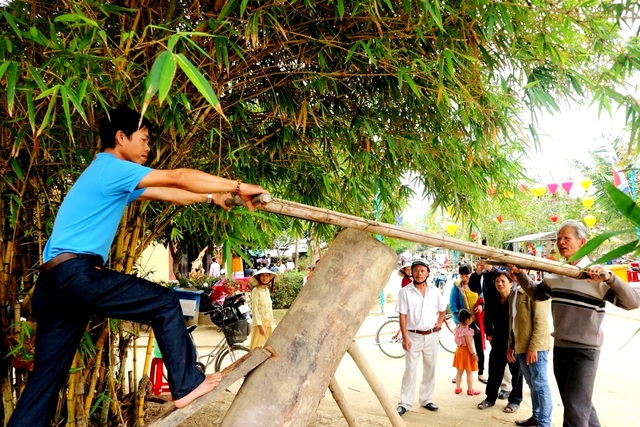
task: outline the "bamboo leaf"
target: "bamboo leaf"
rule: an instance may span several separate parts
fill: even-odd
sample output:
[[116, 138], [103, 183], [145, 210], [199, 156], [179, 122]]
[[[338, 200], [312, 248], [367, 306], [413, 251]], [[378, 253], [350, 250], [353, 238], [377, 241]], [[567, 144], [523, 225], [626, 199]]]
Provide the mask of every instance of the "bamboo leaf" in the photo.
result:
[[637, 250], [640, 240], [636, 240], [631, 242], [617, 248], [607, 253], [601, 257], [591, 263], [591, 265], [598, 264], [604, 264], [615, 259], [620, 258], [628, 254]]
[[173, 82], [177, 67], [176, 62], [174, 55], [168, 55], [162, 65], [158, 90], [159, 105], [161, 105], [166, 98]]
[[46, 113], [42, 120], [41, 125], [36, 133], [36, 137], [42, 134], [44, 130], [48, 127], [50, 122], [52, 118], [52, 114], [56, 104], [58, 92], [60, 86], [56, 84], [52, 89], [51, 95]]
[[83, 23], [95, 28], [99, 29], [100, 28], [99, 24], [95, 21], [90, 19], [84, 15], [76, 14], [64, 14], [55, 17], [54, 22], [78, 23]]
[[579, 260], [585, 256], [586, 256], [594, 251], [599, 247], [606, 241], [612, 237], [623, 234], [629, 233], [635, 231], [632, 229], [624, 229], [626, 230], [621, 230], [609, 232], [606, 232], [594, 237], [586, 242], [568, 261], [574, 261]]
[[345, 9], [344, 0], [338, 0], [336, 5], [338, 13], [338, 15], [340, 18], [344, 18]]
[[[86, 114], [83, 108], [80, 99], [76, 95], [73, 90], [68, 87], [71, 81], [67, 81], [65, 86], [63, 86], [64, 90], [64, 96], [70, 100], [74, 106], [74, 107], [78, 113], [82, 117], [85, 122], [89, 122], [88, 121]], [[86, 85], [86, 81], [82, 82]]]
[[640, 209], [634, 201], [627, 195], [610, 182], [606, 182], [604, 185], [605, 190], [612, 201], [621, 213], [621, 214], [635, 225], [640, 227]]
[[228, 121], [222, 110], [219, 102], [210, 84], [191, 62], [182, 54], [178, 54], [176, 57], [178, 63], [183, 71], [198, 90], [202, 96], [206, 99], [223, 118]]
[[145, 80], [145, 88], [146, 86], [145, 94], [141, 111], [141, 117], [143, 117], [153, 97], [158, 91], [163, 78], [162, 74], [165, 62], [174, 55], [170, 51], [166, 50], [159, 54], [152, 66], [150, 71]]
[[0, 79], [1, 81], [4, 74], [9, 67], [11, 65], [12, 61], [4, 61], [0, 66]]
[[28, 118], [32, 133], [35, 134], [36, 127], [35, 116], [35, 110], [33, 96], [33, 92], [29, 90], [26, 94]]
[[23, 33], [18, 27], [12, 15], [7, 12], [5, 9], [2, 13], [3, 16], [9, 24], [9, 25], [20, 40], [22, 40]]
[[13, 116], [14, 100], [15, 96], [17, 79], [18, 75], [18, 62], [11, 62], [11, 64], [8, 68], [7, 89], [6, 87], [7, 99], [7, 108], [9, 116]]
[[25, 176], [16, 158], [12, 158], [10, 161], [11, 166], [13, 171], [20, 181], [24, 183], [25, 179]]
[[71, 114], [69, 106], [69, 101], [67, 93], [68, 89], [64, 86], [61, 86], [60, 89], [65, 119], [66, 125], [67, 123], [67, 128], [73, 142], [74, 142], [72, 122], [71, 118]]
[[444, 30], [442, 23], [442, 18], [440, 10], [440, 6], [439, 2], [435, 1], [428, 0], [424, 0], [423, 3], [424, 7], [428, 12], [437, 27], [442, 31]]
[[417, 97], [421, 97], [422, 95], [418, 87], [411, 76], [409, 74], [405, 74], [404, 78], [409, 86], [413, 92]]
[[241, 18], [244, 14], [245, 13], [248, 2], [248, 0], [242, 0], [240, 6], [239, 13], [240, 11], [240, 13]]

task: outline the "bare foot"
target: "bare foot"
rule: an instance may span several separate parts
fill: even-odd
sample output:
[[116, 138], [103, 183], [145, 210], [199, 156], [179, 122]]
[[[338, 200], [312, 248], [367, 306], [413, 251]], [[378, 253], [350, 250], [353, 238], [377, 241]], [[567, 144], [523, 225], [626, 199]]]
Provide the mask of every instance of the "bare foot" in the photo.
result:
[[192, 402], [197, 398], [209, 392], [219, 385], [222, 378], [222, 374], [218, 372], [217, 373], [206, 375], [205, 380], [195, 389], [184, 397], [174, 401], [175, 408], [182, 408], [186, 406]]

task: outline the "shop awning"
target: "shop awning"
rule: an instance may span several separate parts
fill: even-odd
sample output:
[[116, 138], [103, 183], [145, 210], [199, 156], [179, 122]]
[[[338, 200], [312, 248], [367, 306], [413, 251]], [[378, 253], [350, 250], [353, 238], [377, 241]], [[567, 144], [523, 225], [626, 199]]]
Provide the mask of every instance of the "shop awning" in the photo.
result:
[[547, 241], [556, 240], [556, 234], [555, 230], [550, 232], [544, 232], [526, 235], [522, 236], [506, 241], [505, 243], [515, 243], [526, 242]]

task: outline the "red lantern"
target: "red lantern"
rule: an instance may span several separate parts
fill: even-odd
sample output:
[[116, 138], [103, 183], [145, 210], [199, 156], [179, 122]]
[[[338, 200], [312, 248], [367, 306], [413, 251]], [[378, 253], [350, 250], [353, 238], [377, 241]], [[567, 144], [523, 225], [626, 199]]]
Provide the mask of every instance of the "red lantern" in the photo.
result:
[[470, 236], [472, 240], [476, 240], [477, 236], [478, 235], [474, 232], [472, 232]]
[[496, 218], [496, 220], [499, 221], [497, 222], [501, 224], [503, 221], [503, 217], [500, 215], [499, 214]]
[[492, 197], [496, 196], [497, 190], [495, 186], [491, 186], [488, 190], [488, 194]]
[[558, 220], [559, 218], [557, 214], [552, 214], [550, 218], [552, 222], [553, 223], [555, 224]]

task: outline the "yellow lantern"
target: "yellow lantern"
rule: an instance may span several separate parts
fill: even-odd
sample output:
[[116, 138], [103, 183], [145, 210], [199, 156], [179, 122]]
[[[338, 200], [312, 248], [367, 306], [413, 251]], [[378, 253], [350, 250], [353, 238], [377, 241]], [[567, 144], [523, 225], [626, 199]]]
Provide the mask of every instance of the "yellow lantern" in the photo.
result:
[[540, 197], [544, 195], [546, 193], [547, 189], [546, 187], [539, 185], [537, 185], [530, 188], [530, 190], [531, 194], [536, 197]]
[[451, 222], [446, 225], [446, 229], [448, 233], [452, 236], [454, 235], [458, 227], [457, 224]]
[[592, 184], [592, 181], [589, 179], [585, 179], [581, 181], [580, 180], [580, 185], [582, 186], [586, 193], [587, 190], [588, 191]]
[[592, 207], [594, 203], [594, 198], [590, 196], [588, 196], [581, 199], [582, 204], [584, 205], [587, 210], [590, 210]]
[[593, 227], [598, 219], [594, 216], [592, 215], [588, 215], [583, 218], [584, 223], [590, 228], [594, 228]]
[[510, 190], [505, 190], [504, 193], [503, 193], [506, 198], [513, 199], [514, 197], [514, 192]]

